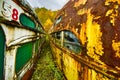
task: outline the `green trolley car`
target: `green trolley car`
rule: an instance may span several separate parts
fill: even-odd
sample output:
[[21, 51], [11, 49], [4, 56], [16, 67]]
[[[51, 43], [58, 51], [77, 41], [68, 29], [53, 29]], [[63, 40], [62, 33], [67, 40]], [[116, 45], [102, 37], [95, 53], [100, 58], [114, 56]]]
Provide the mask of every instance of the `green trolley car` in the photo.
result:
[[22, 80], [20, 79], [25, 80], [30, 78], [32, 74], [34, 65], [39, 55], [40, 51], [45, 39], [44, 36], [45, 33], [43, 28], [37, 17], [34, 12], [30, 6], [26, 1], [22, 0], [0, 0], [0, 45], [1, 43], [0, 48], [0, 80], [13, 80], [15, 79]]

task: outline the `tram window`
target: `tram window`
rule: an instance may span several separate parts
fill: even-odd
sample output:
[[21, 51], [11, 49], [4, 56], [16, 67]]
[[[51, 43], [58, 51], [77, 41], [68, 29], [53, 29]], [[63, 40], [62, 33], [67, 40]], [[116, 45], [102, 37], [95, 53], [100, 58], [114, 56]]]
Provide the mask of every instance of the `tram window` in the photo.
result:
[[74, 35], [70, 32], [69, 31], [65, 31], [64, 33], [64, 37], [66, 41], [67, 40], [71, 42], [78, 42], [77, 38], [74, 36], [76, 35]]
[[[67, 30], [63, 31], [63, 36], [62, 35], [61, 33], [62, 33], [62, 31], [56, 32], [56, 33], [52, 33], [51, 35], [52, 35], [53, 38], [54, 38], [55, 44], [57, 44], [59, 46], [63, 47], [63, 48], [66, 48], [71, 51], [75, 53], [80, 53], [82, 49], [81, 45], [78, 39], [77, 39], [77, 37], [71, 32], [70, 31], [67, 31]], [[63, 41], [62, 41], [62, 37], [63, 37]], [[62, 44], [63, 46], [61, 46]], [[62, 42], [64, 42], [62, 43]]]
[[75, 53], [80, 53], [81, 51], [81, 46], [79, 41], [73, 33], [69, 31], [64, 31], [64, 43], [63, 43], [65, 48], [69, 49], [69, 50], [74, 52]]
[[54, 32], [56, 33], [52, 33], [51, 35], [54, 40], [55, 43], [60, 46], [61, 44], [61, 32]]
[[44, 31], [41, 25], [38, 25], [37, 29], [42, 32], [44, 32]]
[[1, 26], [0, 27], [0, 44], [1, 42], [0, 49], [0, 80], [3, 80], [3, 76], [4, 68], [4, 57], [5, 45], [5, 37], [4, 32]]
[[36, 26], [34, 21], [29, 18], [31, 17], [29, 17], [25, 14], [22, 13], [20, 16], [20, 23], [24, 26], [32, 28], [35, 28]]
[[33, 43], [34, 42], [29, 42], [31, 43], [27, 43], [20, 45], [22, 46], [18, 48], [16, 56], [16, 72], [18, 73], [26, 64], [32, 57]]
[[62, 18], [62, 16], [61, 16], [59, 17], [58, 17], [55, 23], [55, 25], [61, 22]]
[[61, 32], [57, 32], [55, 35], [57, 39], [61, 39]]
[[57, 32], [56, 34], [55, 32], [55, 36], [56, 40], [55, 41], [57, 44], [58, 45], [60, 46], [61, 44], [61, 32]]

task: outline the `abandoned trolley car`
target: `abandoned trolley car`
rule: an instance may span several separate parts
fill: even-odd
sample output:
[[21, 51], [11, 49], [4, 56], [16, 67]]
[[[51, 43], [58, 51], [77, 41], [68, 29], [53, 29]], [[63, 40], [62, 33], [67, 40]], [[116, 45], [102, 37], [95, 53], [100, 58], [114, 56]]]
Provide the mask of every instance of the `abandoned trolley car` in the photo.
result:
[[33, 70], [34, 63], [37, 58], [39, 52], [40, 52], [42, 44], [44, 43], [44, 37], [43, 39], [44, 34], [44, 30], [42, 26], [34, 12], [30, 6], [26, 1], [22, 0], [0, 0], [0, 45], [1, 43], [0, 50], [0, 80], [8, 80], [21, 79], [25, 80], [32, 76], [31, 75]]
[[120, 0], [71, 0], [59, 11], [54, 24], [52, 28], [51, 29], [50, 43], [52, 51], [53, 51], [53, 55], [59, 67], [64, 73], [66, 77], [67, 80], [120, 80]]

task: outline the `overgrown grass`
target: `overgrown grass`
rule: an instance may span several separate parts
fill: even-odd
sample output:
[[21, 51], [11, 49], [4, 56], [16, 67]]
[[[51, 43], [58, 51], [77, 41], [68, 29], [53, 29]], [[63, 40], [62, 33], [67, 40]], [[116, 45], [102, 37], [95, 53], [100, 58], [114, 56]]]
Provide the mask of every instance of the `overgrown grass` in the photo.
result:
[[50, 37], [46, 36], [46, 43], [45, 43], [41, 52], [40, 59], [38, 61], [37, 67], [35, 68], [35, 72], [34, 72], [31, 80], [64, 80], [64, 78], [62, 72], [59, 72], [61, 71], [57, 68], [55, 66], [53, 59], [52, 52], [50, 48], [49, 42], [49, 38]]

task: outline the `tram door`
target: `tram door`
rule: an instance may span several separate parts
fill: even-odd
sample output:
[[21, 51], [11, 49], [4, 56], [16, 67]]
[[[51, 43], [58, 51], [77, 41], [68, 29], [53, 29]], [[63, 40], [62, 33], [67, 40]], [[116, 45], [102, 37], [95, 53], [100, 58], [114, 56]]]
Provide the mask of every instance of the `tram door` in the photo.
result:
[[5, 44], [5, 37], [4, 32], [1, 26], [0, 27], [0, 80], [4, 79], [3, 78], [3, 74], [4, 66], [4, 56]]

